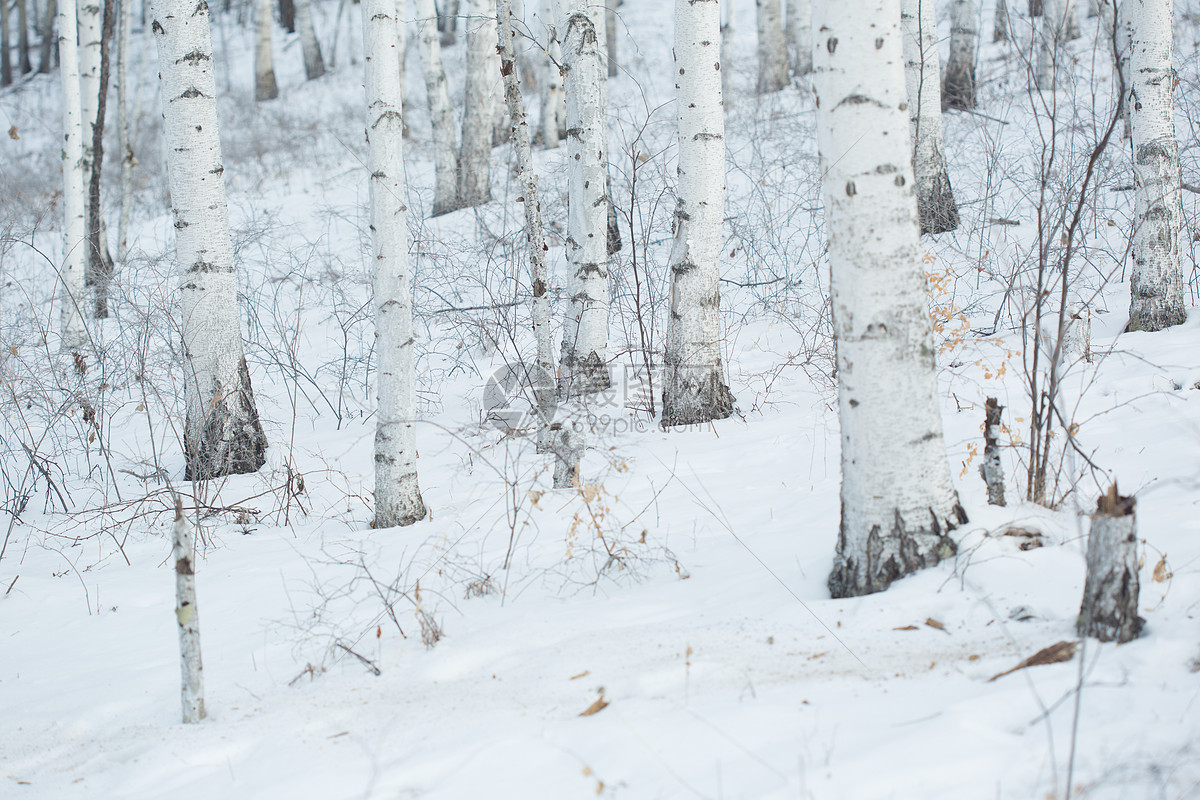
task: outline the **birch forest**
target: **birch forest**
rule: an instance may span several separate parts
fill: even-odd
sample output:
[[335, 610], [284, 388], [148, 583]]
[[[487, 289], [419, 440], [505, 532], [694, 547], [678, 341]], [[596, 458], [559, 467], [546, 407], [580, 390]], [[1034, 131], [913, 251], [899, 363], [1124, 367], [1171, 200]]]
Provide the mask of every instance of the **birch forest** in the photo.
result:
[[1200, 0], [138, 0], [0, 0], [0, 624], [0, 798], [252, 799], [899, 798], [918, 800], [1200, 798], [1200, 290]]

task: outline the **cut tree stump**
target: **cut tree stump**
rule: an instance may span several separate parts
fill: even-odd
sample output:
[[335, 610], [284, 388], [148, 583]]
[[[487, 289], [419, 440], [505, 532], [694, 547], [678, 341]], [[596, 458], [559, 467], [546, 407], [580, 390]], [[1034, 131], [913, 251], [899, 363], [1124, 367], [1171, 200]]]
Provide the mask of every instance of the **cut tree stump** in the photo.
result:
[[1001, 426], [1001, 418], [1004, 407], [999, 405], [996, 398], [988, 397], [985, 403], [985, 418], [984, 431], [985, 443], [983, 460], [979, 466], [979, 471], [987, 487], [988, 504], [1006, 507], [1003, 467], [1000, 458], [1000, 448], [998, 437]]
[[1139, 590], [1135, 498], [1120, 496], [1115, 482], [1108, 492], [1099, 499], [1097, 511], [1093, 516], [1088, 541], [1086, 582], [1081, 610], [1077, 623], [1077, 630], [1081, 636], [1090, 636], [1106, 642], [1113, 641], [1124, 643], [1137, 638], [1144, 623], [1137, 613]]

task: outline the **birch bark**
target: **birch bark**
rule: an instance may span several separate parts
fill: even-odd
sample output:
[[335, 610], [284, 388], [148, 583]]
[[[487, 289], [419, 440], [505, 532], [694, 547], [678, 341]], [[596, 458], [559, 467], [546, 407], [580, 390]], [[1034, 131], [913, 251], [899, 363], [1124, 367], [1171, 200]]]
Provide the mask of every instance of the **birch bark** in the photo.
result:
[[[102, 6], [100, 0], [84, 0], [83, 6], [78, 4], [80, 85], [84, 136], [83, 141], [83, 160], [86, 216], [87, 220], [99, 219], [100, 228], [87, 252], [88, 263], [87, 282], [91, 284], [103, 282], [112, 270], [112, 261], [108, 251], [104, 227], [99, 210], [92, 210], [93, 199], [89, 188], [92, 184], [93, 171], [102, 167], [102, 162], [95, 160], [96, 127], [102, 127], [101, 112], [101, 75], [104, 53]], [[88, 238], [92, 238], [90, 224]]]
[[300, 35], [306, 78], [311, 81], [320, 77], [326, 72], [323, 59], [313, 23], [311, 0], [295, 0], [294, 5], [297, 29]]
[[719, 48], [720, 10], [718, 0], [675, 0], [676, 109], [679, 149], [675, 239], [670, 258], [671, 291], [664, 365], [662, 426], [685, 425], [726, 418], [731, 414], [734, 400], [725, 381], [721, 352], [718, 281], [725, 193], [725, 148]]
[[542, 21], [545, 32], [545, 43], [543, 66], [544, 75], [541, 85], [540, 107], [540, 128], [543, 146], [547, 149], [557, 148], [565, 126], [565, 94], [562, 88], [562, 77], [560, 69], [562, 62], [562, 52], [559, 40], [560, 20], [558, 0], [543, 0], [542, 9]]
[[1130, 320], [1126, 330], [1155, 331], [1185, 322], [1179, 233], [1183, 224], [1178, 141], [1176, 137], [1172, 91], [1176, 82], [1173, 60], [1172, 0], [1123, 0], [1123, 12], [1130, 15], [1129, 72], [1131, 80], [1127, 96], [1130, 114], [1135, 194], [1135, 210], [1131, 254], [1132, 262]]
[[947, 108], [970, 109], [976, 107], [975, 82], [975, 61], [978, 35], [975, 0], [951, 0], [951, 25], [950, 54], [943, 82], [943, 102]]
[[43, 35], [40, 48], [39, 64], [38, 73], [47, 75], [51, 70], [55, 49], [54, 22], [57, 16], [57, 5], [55, 0], [47, 0], [43, 20]]
[[443, 0], [443, 7], [444, 11], [439, 18], [439, 30], [441, 30], [441, 37], [440, 42], [442, 47], [449, 47], [454, 45], [459, 12], [460, 0]]
[[121, 154], [121, 201], [117, 242], [117, 256], [119, 261], [124, 262], [127, 252], [127, 238], [132, 208], [132, 171], [136, 164], [128, 115], [128, 57], [132, 20], [133, 0], [119, 0], [120, 14], [117, 65], [117, 85], [119, 150]]
[[198, 610], [195, 580], [195, 546], [193, 530], [183, 515], [181, 503], [177, 498], [175, 520], [173, 528], [173, 559], [175, 563], [177, 604], [176, 611], [180, 652], [182, 722], [189, 724], [198, 723], [206, 717], [204, 698], [203, 672], [198, 621]]
[[[29, 31], [27, 5], [27, 0], [17, 0], [18, 44], [18, 66], [22, 76], [33, 71], [30, 57]], [[34, 12], [36, 16], [36, 3]]]
[[435, 166], [435, 192], [432, 213], [435, 217], [455, 210], [460, 207], [458, 197], [458, 182], [459, 160], [454, 118], [449, 96], [446, 76], [441, 57], [441, 47], [436, 26], [437, 15], [433, 0], [415, 0], [422, 68], [431, 120]]
[[786, 13], [785, 32], [790, 59], [790, 67], [793, 74], [798, 77], [811, 73], [813, 61], [812, 57], [811, 0], [787, 0]]
[[273, 66], [272, 43], [272, 29], [273, 25], [272, 12], [273, 4], [272, 0], [255, 0], [254, 10], [256, 21], [255, 79], [255, 101], [263, 101], [278, 98], [278, 89]]
[[606, 43], [607, 77], [616, 77], [618, 73], [616, 7], [619, 0], [605, 0], [605, 29]]
[[87, 340], [82, 311], [84, 301], [87, 254], [86, 206], [84, 190], [83, 155], [83, 137], [84, 127], [82, 119], [77, 37], [77, 17], [75, 0], [60, 0], [58, 7], [58, 26], [60, 69], [63, 88], [63, 108], [64, 254], [61, 278], [60, 320], [61, 350], [74, 351], [83, 347]]
[[416, 410], [414, 351], [405, 197], [402, 102], [399, 79], [398, 31], [395, 0], [364, 0], [363, 15], [367, 97], [367, 134], [369, 145], [371, 224], [375, 262], [374, 289], [376, 335], [378, 412], [375, 445], [375, 529], [410, 525], [422, 519], [427, 512], [417, 482], [415, 430]]
[[470, 0], [470, 9], [467, 26], [466, 82], [461, 149], [459, 165], [458, 197], [462, 206], [475, 206], [491, 201], [490, 163], [494, 122], [496, 115], [495, 77], [491, 69], [495, 64], [496, 32], [493, 0]]
[[605, 120], [600, 92], [604, 71], [596, 29], [586, 14], [574, 13], [567, 20], [564, 47], [568, 137], [568, 216], [566, 248], [571, 270], [570, 301], [564, 325], [559, 390], [560, 397], [571, 398], [608, 388], [612, 384], [607, 369], [608, 278], [607, 261], [607, 228], [609, 199], [607, 195], [607, 149]]
[[1035, 87], [1042, 91], [1053, 91], [1062, 60], [1061, 48], [1066, 40], [1064, 35], [1066, 7], [1066, 0], [1043, 0], [1040, 24], [1035, 26], [1036, 56], [1035, 77]]
[[1087, 554], [1087, 568], [1084, 593], [1076, 628], [1079, 635], [1093, 637], [1106, 642], [1126, 643], [1138, 637], [1145, 621], [1137, 614], [1140, 591], [1135, 497], [1120, 497], [1115, 483], [1106, 495], [1101, 497], [1089, 531]]
[[901, 23], [912, 149], [911, 155], [916, 177], [916, 192], [922, 233], [941, 233], [958, 227], [958, 214], [944, 158], [941, 112], [940, 61], [937, 45], [937, 34], [933, 0], [901, 0]]
[[220, 148], [208, 6], [187, 0], [154, 0], [152, 29], [157, 42], [164, 122], [168, 151], [167, 167], [176, 234], [176, 255], [180, 271], [180, 298], [184, 359], [184, 383], [187, 406], [184, 441], [188, 480], [256, 471], [265, 461], [266, 440], [259, 420], [242, 344], [235, 275]]
[[758, 75], [756, 93], [760, 95], [781, 90], [788, 85], [788, 65], [787, 52], [781, 17], [779, 0], [756, 0], [756, 17], [758, 44]]
[[966, 519], [954, 490], [944, 450], [925, 277], [922, 270], [909, 138], [904, 136], [907, 100], [898, 0], [849, 0], [814, 4], [813, 29], [819, 32], [815, 50], [815, 81], [818, 97], [818, 137], [829, 248], [833, 315], [837, 352], [842, 450], [841, 525], [829, 589], [835, 598], [883, 591], [894, 579], [953, 555], [956, 546], [945, 534]]

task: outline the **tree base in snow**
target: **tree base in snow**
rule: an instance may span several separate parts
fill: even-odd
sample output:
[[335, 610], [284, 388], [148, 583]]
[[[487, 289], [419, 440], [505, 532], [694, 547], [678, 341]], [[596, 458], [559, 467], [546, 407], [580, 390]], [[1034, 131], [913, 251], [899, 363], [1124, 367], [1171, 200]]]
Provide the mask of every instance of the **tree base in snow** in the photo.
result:
[[692, 370], [684, 368], [668, 368], [667, 383], [663, 391], [663, 410], [661, 424], [662, 428], [703, 423], [728, 418], [732, 413], [735, 399], [723, 379], [720, 369], [707, 368]]
[[1137, 615], [1139, 591], [1135, 498], [1119, 496], [1115, 483], [1106, 495], [1101, 497], [1089, 532], [1085, 589], [1077, 629], [1080, 635], [1093, 637], [1102, 641], [1124, 643], [1137, 638], [1145, 621]]
[[959, 217], [950, 182], [943, 163], [927, 191], [918, 191], [918, 210], [922, 234], [936, 234], [956, 230], [959, 224]]
[[897, 510], [892, 531], [884, 534], [878, 525], [869, 532], [865, 553], [846, 553], [845, 548], [846, 537], [844, 528], [840, 533], [834, 567], [827, 584], [832, 598], [856, 597], [883, 591], [895, 580], [923, 568], [930, 567], [956, 554], [956, 544], [945, 534], [967, 521], [967, 516], [961, 505], [955, 504], [949, 518], [941, 519], [930, 509], [931, 527], [911, 529]]
[[1148, 303], [1143, 304], [1140, 309], [1131, 309], [1130, 320], [1124, 332], [1133, 332], [1140, 331], [1153, 332], [1184, 323], [1186, 319], [1186, 314], [1182, 307], [1163, 303]]
[[585, 395], [607, 390], [612, 386], [611, 378], [607, 366], [594, 351], [583, 359], [576, 359], [573, 354], [566, 352], [565, 348], [561, 359], [558, 392], [560, 398], [569, 399], [581, 397]]
[[975, 76], [972, 68], [968, 65], [961, 70], [947, 69], [943, 85], [943, 108], [952, 109], [970, 110], [976, 108], [975, 85]]
[[376, 492], [376, 510], [373, 528], [378, 529], [409, 526], [424, 519], [428, 513], [417, 485], [417, 477], [414, 473], [409, 479], [400, 481], [401, 487], [392, 487], [391, 492], [394, 496], [393, 502], [380, 502], [378, 488]]
[[244, 357], [239, 364], [237, 385], [229, 392], [217, 395], [208, 405], [208, 413], [203, 421], [187, 420], [184, 441], [186, 460], [185, 480], [205, 480], [228, 475], [253, 473], [264, 465], [267, 442], [255, 406], [246, 362]]

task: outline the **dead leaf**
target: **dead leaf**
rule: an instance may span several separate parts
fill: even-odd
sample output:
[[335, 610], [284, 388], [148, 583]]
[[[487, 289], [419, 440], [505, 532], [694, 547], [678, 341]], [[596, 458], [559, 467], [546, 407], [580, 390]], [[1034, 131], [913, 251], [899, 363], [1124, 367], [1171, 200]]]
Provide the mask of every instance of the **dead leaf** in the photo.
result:
[[940, 631], [948, 633], [946, 630], [944, 625], [939, 621], [933, 618], [927, 618], [924, 623], [927, 626], [935, 629]]
[[569, 680], [576, 680], [586, 676], [590, 674], [590, 670], [585, 670], [585, 671], [570, 677]]
[[893, 630], [900, 631], [906, 631], [919, 630], [918, 626], [912, 625], [907, 625], [905, 626], [893, 628]]
[[1061, 641], [1039, 651], [1032, 656], [1020, 662], [1017, 666], [993, 676], [987, 682], [991, 682], [1019, 670], [1030, 667], [1066, 662], [1072, 659], [1078, 647], [1078, 642]]
[[20, 139], [17, 127], [13, 124], [8, 131], [9, 138], [15, 141]]
[[1152, 577], [1155, 582], [1161, 583], [1172, 578], [1173, 574], [1167, 569], [1166, 557], [1165, 553], [1160, 559], [1154, 568]]
[[584, 717], [593, 715], [606, 708], [609, 704], [608, 702], [602, 695], [586, 709], [577, 716]]

